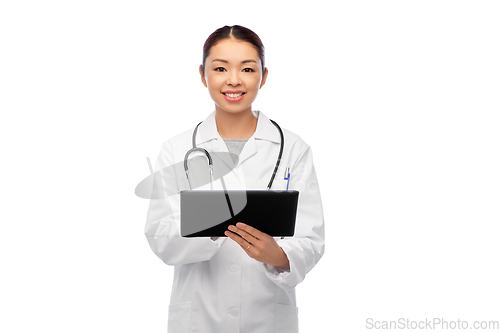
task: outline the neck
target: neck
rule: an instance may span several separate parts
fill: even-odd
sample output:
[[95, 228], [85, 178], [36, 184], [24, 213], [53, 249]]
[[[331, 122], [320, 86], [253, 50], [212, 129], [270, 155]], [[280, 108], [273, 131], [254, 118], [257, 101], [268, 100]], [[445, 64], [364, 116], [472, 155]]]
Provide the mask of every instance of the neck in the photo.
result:
[[257, 119], [252, 113], [250, 109], [244, 111], [236, 113], [231, 113], [219, 110], [216, 110], [215, 118], [217, 127], [219, 134], [222, 138], [243, 139], [249, 139], [254, 133], [256, 129]]

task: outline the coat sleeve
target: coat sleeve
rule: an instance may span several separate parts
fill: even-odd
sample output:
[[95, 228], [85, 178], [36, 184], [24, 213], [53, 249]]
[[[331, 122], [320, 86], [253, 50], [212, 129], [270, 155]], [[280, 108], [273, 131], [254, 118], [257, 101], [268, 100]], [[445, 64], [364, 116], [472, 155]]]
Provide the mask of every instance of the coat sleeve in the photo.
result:
[[299, 190], [299, 198], [294, 236], [290, 238], [286, 238], [277, 240], [278, 244], [282, 247], [288, 258], [290, 263], [290, 270], [284, 271], [273, 266], [264, 264], [266, 275], [277, 285], [286, 290], [290, 290], [303, 281], [306, 275], [316, 264], [324, 254], [325, 242], [324, 219], [321, 198], [310, 147], [308, 146], [291, 169], [291, 177], [289, 185], [289, 189], [294, 189]]
[[171, 143], [167, 141], [163, 145], [156, 162], [152, 194], [148, 211], [145, 229], [145, 234], [152, 250], [162, 261], [168, 265], [178, 265], [199, 262], [209, 260], [216, 254], [224, 240], [220, 238], [216, 240], [208, 238], [184, 238], [180, 236], [180, 194], [178, 177], [182, 176], [178, 173], [179, 162], [174, 166]]

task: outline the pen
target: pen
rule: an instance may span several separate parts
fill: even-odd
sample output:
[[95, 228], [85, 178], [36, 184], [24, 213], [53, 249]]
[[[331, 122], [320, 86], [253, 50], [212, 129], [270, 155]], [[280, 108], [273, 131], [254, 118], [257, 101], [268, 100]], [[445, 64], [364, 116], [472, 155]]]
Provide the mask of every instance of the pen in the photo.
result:
[[284, 180], [287, 180], [287, 186], [286, 190], [288, 190], [289, 183], [290, 177], [290, 169], [288, 166], [285, 171], [285, 175]]

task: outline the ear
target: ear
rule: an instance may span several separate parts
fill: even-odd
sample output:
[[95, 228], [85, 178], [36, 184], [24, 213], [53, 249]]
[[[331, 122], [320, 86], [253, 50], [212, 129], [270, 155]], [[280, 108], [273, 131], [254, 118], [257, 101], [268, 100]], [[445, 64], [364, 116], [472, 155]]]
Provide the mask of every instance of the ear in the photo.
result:
[[201, 80], [204, 86], [207, 87], [207, 85], [203, 70], [202, 69], [202, 65], [199, 66], [199, 71], [201, 78]]
[[262, 77], [261, 83], [259, 89], [263, 87], [262, 86], [265, 84], [268, 74], [268, 70], [266, 66], [265, 71], [265, 72], [263, 76]]

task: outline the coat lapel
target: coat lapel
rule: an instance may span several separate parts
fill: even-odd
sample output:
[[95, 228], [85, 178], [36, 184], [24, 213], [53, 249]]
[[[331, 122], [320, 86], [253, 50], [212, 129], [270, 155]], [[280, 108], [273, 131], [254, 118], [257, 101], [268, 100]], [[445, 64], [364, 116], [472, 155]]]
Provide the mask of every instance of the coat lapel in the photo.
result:
[[[223, 152], [227, 154], [218, 154], [217, 156], [227, 167], [234, 168], [234, 164], [228, 153], [227, 147], [225, 143], [218, 133], [215, 120], [216, 111], [213, 111], [202, 123], [199, 128], [196, 140], [197, 146], [205, 147], [210, 152]], [[280, 135], [276, 128], [262, 112], [258, 111], [252, 111], [254, 115], [258, 120], [256, 130], [253, 136], [248, 140], [239, 156], [238, 164], [242, 163], [249, 158], [257, 153], [257, 148], [256, 139], [261, 139], [271, 141], [276, 143], [280, 143]]]

